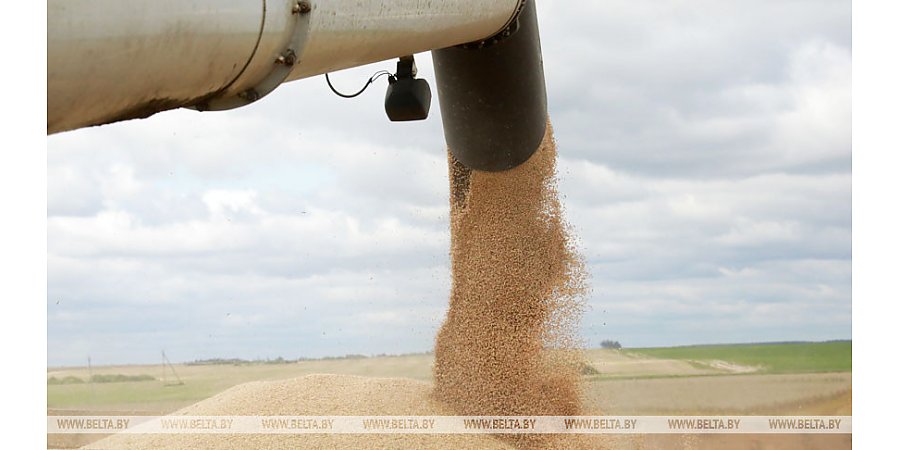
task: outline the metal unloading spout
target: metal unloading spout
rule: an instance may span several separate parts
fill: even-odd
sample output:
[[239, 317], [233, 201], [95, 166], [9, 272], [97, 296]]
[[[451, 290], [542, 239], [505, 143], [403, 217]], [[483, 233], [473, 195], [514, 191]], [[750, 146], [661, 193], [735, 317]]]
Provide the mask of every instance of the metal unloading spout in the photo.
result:
[[526, 0], [518, 16], [506, 29], [486, 40], [433, 51], [433, 58], [445, 137], [453, 156], [468, 168], [485, 171], [500, 171], [512, 168], [526, 161], [537, 149], [544, 136], [547, 117], [547, 104], [540, 41], [534, 0]]

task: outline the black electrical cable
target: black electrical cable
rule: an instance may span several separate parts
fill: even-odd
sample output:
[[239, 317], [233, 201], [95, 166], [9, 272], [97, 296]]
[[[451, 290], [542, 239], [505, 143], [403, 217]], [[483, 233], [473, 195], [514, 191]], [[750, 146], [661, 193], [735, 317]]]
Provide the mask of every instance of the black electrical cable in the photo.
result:
[[376, 72], [359, 91], [354, 94], [344, 94], [336, 90], [332, 84], [328, 73], [325, 74], [326, 80], [328, 85], [333, 92], [337, 95], [344, 98], [353, 98], [358, 96], [364, 92], [375, 80], [384, 75], [392, 76], [394, 75], [385, 70], [381, 70], [383, 71]]

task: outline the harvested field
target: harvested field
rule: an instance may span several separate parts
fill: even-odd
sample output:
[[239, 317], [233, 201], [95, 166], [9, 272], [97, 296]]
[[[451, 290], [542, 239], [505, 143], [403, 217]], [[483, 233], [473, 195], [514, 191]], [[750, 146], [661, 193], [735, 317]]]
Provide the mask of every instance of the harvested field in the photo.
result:
[[643, 348], [626, 351], [632, 354], [657, 358], [664, 358], [698, 362], [728, 361], [729, 363], [756, 369], [766, 373], [793, 373], [838, 372], [850, 371], [852, 364], [852, 343], [848, 341], [831, 341], [829, 342], [798, 342], [747, 344], [702, 345], [656, 348]]
[[[632, 364], [628, 360], [618, 372], [628, 374], [630, 378], [593, 376], [583, 378], [584, 403], [589, 409], [602, 411], [608, 414], [631, 414], [646, 415], [666, 411], [683, 414], [693, 411], [717, 411], [727, 409], [735, 413], [741, 411], [778, 414], [777, 404], [782, 401], [814, 403], [820, 399], [851, 390], [851, 372], [816, 374], [759, 374], [711, 376], [686, 376], [685, 371], [661, 372], [656, 370], [671, 366], [666, 363], [654, 364], [653, 358], [646, 358], [644, 364]], [[417, 374], [425, 374], [419, 381], [428, 382], [433, 359], [430, 355], [413, 355], [402, 357], [387, 357], [334, 361], [308, 361], [277, 366], [191, 366], [175, 365], [186, 385], [164, 387], [160, 381], [95, 385], [97, 391], [112, 388], [117, 389], [94, 397], [90, 397], [90, 388], [85, 385], [48, 386], [48, 410], [62, 414], [70, 410], [74, 414], [91, 411], [121, 411], [166, 414], [209, 397], [188, 398], [211, 390], [213, 395], [248, 381], [283, 380], [315, 373], [372, 376], [410, 379]], [[134, 366], [131, 370], [137, 373], [147, 373], [151, 366]], [[182, 400], [165, 402], [158, 398], [166, 394]], [[68, 369], [67, 373], [82, 375], [87, 369]], [[840, 411], [849, 412], [849, 401], [844, 403]], [[144, 395], [152, 396], [145, 402]], [[611, 361], [607, 367], [616, 367]], [[638, 371], [649, 368], [654, 371]], [[685, 370], [695, 370], [689, 366]]]
[[[231, 364], [197, 365], [175, 364], [175, 369], [185, 385], [177, 386], [164, 386], [161, 380], [162, 369], [160, 365], [107, 366], [94, 367], [93, 374], [149, 374], [157, 376], [157, 381], [150, 382], [65, 385], [51, 385], [47, 387], [49, 409], [83, 409], [145, 411], [155, 414], [166, 414], [210, 397], [236, 385], [252, 381], [288, 379], [311, 374], [341, 374], [385, 378], [401, 377], [430, 382], [433, 356], [426, 354], [411, 355], [313, 360], [284, 364]], [[89, 370], [85, 367], [75, 368], [56, 368], [48, 370], [47, 376], [61, 378], [69, 375], [87, 379]]]
[[[742, 375], [632, 379], [598, 380], [585, 383], [585, 402], [591, 410], [617, 415], [717, 414], [750, 415], [810, 414], [837, 415], [851, 415], [850, 397], [852, 378], [851, 373], [827, 373], [823, 374], [794, 374]], [[823, 404], [831, 405], [822, 409]]]
[[598, 372], [600, 377], [607, 378], [624, 378], [662, 376], [685, 376], [729, 373], [729, 371], [717, 369], [709, 365], [703, 365], [675, 359], [655, 358], [649, 358], [622, 351], [602, 349], [593, 349], [585, 352], [585, 361]]

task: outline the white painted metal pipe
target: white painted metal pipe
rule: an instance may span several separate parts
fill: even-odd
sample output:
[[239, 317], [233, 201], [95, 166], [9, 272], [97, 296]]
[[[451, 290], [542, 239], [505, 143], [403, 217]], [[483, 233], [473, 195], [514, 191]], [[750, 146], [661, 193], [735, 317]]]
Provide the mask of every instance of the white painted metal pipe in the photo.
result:
[[291, 75], [290, 79], [301, 78], [407, 55], [453, 46], [486, 38], [505, 28], [513, 18], [521, 0], [319, 0], [311, 17], [309, 43], [300, 64]]
[[146, 116], [160, 111], [187, 106], [202, 109], [228, 109], [256, 101], [283, 82], [350, 67], [482, 39], [501, 31], [512, 19], [521, 0], [159, 0], [139, 2], [135, 0], [48, 0], [48, 133]]
[[158, 0], [143, 2], [115, 0], [49, 0], [48, 7], [48, 133], [150, 114], [158, 110], [182, 106], [226, 87], [239, 76], [253, 54], [262, 29], [263, 9], [261, 0]]

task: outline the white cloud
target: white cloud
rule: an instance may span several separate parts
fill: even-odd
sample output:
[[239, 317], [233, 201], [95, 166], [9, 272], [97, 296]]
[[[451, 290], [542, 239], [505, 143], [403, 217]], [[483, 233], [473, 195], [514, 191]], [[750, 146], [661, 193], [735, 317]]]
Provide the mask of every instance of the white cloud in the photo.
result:
[[89, 215], [95, 213], [101, 208], [102, 196], [88, 175], [71, 166], [50, 166], [47, 170], [48, 183], [47, 202], [48, 215]]
[[711, 178], [752, 175], [774, 171], [835, 172], [849, 165], [850, 1], [763, 2], [744, 0], [740, 1], [650, 2], [617, 1], [586, 4], [570, 2], [545, 2], [542, 29], [550, 102], [561, 144], [568, 155], [599, 161], [614, 169], [663, 176]]
[[218, 221], [224, 220], [231, 221], [231, 217], [246, 214], [253, 216], [259, 216], [264, 213], [256, 204], [257, 192], [249, 190], [209, 190], [202, 194], [202, 200], [206, 205], [213, 220]]

